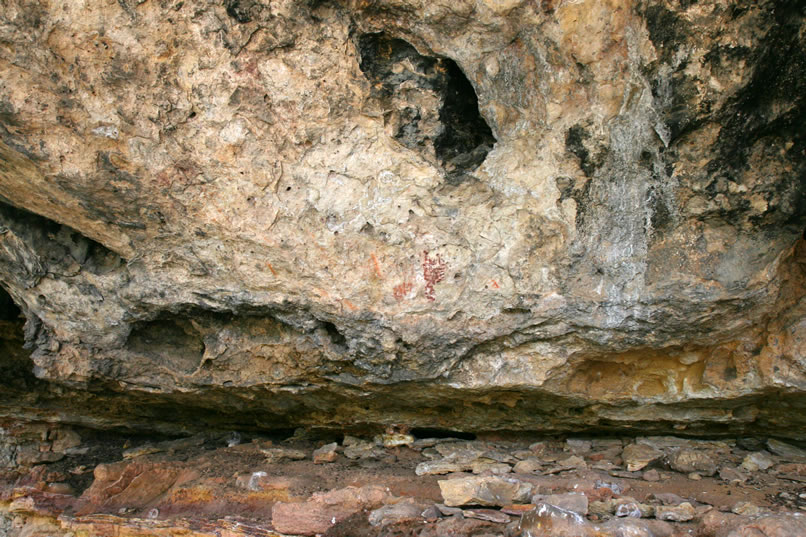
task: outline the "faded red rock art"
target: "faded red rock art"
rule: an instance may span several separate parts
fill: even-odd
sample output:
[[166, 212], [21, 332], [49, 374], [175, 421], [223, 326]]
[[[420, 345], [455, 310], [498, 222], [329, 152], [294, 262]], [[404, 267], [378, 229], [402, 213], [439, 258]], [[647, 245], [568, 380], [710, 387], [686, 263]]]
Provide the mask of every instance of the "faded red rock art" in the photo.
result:
[[398, 302], [403, 300], [413, 289], [413, 284], [409, 282], [403, 282], [393, 288], [393, 293], [394, 297]]
[[422, 265], [423, 275], [425, 282], [425, 295], [428, 300], [435, 301], [435, 285], [444, 279], [448, 266], [438, 253], [434, 258], [429, 258], [429, 251], [423, 251], [423, 260]]

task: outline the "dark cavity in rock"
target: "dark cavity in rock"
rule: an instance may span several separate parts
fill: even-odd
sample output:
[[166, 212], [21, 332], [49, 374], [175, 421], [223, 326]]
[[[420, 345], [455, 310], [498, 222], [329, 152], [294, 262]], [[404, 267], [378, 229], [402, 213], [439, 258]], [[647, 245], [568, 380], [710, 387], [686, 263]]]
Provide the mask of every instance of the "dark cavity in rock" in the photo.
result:
[[333, 323], [325, 321], [321, 323], [322, 328], [324, 329], [326, 333], [333, 345], [339, 348], [346, 349], [348, 345], [347, 339], [338, 329]]
[[29, 388], [33, 377], [33, 364], [30, 358], [30, 352], [24, 348], [24, 326], [25, 320], [20, 309], [6, 290], [0, 287], [0, 393], [0, 401], [2, 401], [14, 391], [24, 391]]
[[384, 110], [385, 123], [393, 137], [405, 146], [437, 160], [444, 170], [449, 183], [456, 184], [465, 179], [466, 173], [476, 169], [484, 160], [496, 141], [489, 126], [479, 112], [478, 99], [472, 85], [456, 63], [448, 58], [423, 56], [408, 42], [382, 34], [364, 34], [357, 39], [361, 59], [360, 67], [372, 85], [373, 97], [379, 100]]
[[243, 24], [251, 22], [253, 19], [253, 12], [256, 6], [254, 0], [227, 0], [225, 3], [226, 11], [229, 16], [239, 23]]
[[0, 288], [0, 321], [10, 322], [19, 321], [21, 313], [20, 309], [13, 301], [8, 293], [4, 289]]
[[29, 259], [28, 266], [32, 269], [24, 271], [9, 269], [11, 274], [17, 274], [21, 281], [24, 280], [26, 289], [34, 286], [38, 280], [48, 272], [66, 274], [75, 270], [74, 264], [87, 271], [101, 276], [122, 266], [122, 258], [101, 244], [83, 235], [72, 228], [23, 209], [18, 208], [0, 198], [0, 232], [10, 234], [15, 240], [8, 240], [5, 252], [0, 257], [0, 267], [6, 264], [12, 266], [21, 259]]
[[191, 322], [180, 317], [164, 316], [155, 320], [136, 323], [133, 327], [127, 342], [127, 348], [136, 354], [151, 359], [154, 363], [166, 365], [181, 372], [191, 373], [200, 365], [204, 351], [204, 344], [201, 334], [196, 330]]
[[466, 440], [476, 440], [477, 436], [476, 434], [467, 432], [433, 428], [413, 428], [410, 432], [416, 439], [437, 438], [448, 438]]

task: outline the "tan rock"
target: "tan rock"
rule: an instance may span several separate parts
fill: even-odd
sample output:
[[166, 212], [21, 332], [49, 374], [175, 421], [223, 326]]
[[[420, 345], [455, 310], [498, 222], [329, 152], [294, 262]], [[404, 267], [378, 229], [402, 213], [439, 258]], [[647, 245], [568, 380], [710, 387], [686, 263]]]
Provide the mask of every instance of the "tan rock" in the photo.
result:
[[711, 456], [707, 452], [684, 448], [675, 451], [670, 454], [668, 458], [670, 466], [675, 470], [688, 474], [695, 473], [707, 476], [715, 475], [717, 468], [716, 464]]
[[634, 472], [641, 470], [654, 461], [660, 459], [664, 455], [662, 451], [656, 449], [650, 446], [642, 444], [630, 444], [623, 448], [621, 456], [628, 471]]
[[591, 523], [575, 513], [544, 504], [538, 504], [535, 509], [524, 514], [518, 527], [520, 535], [534, 537], [554, 537], [560, 535], [570, 537], [618, 537], [626, 535], [637, 537], [671, 537], [673, 530], [663, 522], [626, 519], [613, 520], [599, 525]]
[[337, 450], [339, 445], [335, 442], [327, 444], [317, 449], [313, 452], [313, 459], [314, 463], [319, 464], [334, 462], [338, 456]]
[[595, 527], [584, 519], [582, 515], [547, 504], [542, 503], [537, 505], [534, 509], [523, 514], [519, 523], [518, 528], [520, 535], [528, 535], [532, 537], [551, 537], [557, 535], [566, 535], [570, 537], [587, 537], [595, 535]]
[[735, 514], [712, 510], [704, 515], [701, 520], [699, 526], [699, 530], [703, 535], [717, 537], [726, 537], [734, 529], [747, 520], [746, 518]]
[[642, 477], [645, 481], [656, 482], [660, 480], [660, 473], [654, 469], [650, 469], [642, 473]]
[[307, 456], [306, 452], [298, 449], [279, 447], [272, 448], [264, 448], [259, 451], [265, 456], [268, 463], [277, 463], [286, 460], [302, 460], [308, 457]]
[[461, 472], [466, 470], [468, 466], [467, 464], [460, 464], [448, 459], [439, 459], [441, 460], [430, 461], [426, 461], [418, 464], [415, 470], [416, 475], [420, 476], [425, 475], [442, 475], [457, 472]]
[[471, 477], [442, 480], [438, 482], [445, 505], [452, 507], [467, 505], [500, 506], [515, 503], [528, 503], [532, 485], [515, 479], [493, 476], [495, 477]]
[[806, 464], [800, 463], [788, 463], [784, 464], [781, 464], [776, 467], [776, 469], [779, 473], [793, 475], [802, 477], [806, 477]]
[[495, 475], [503, 475], [512, 472], [512, 468], [509, 464], [497, 462], [490, 460], [477, 460], [470, 464], [471, 471], [475, 474], [488, 473]]
[[764, 452], [756, 452], [748, 455], [744, 458], [741, 467], [746, 470], [751, 472], [756, 471], [763, 471], [772, 467], [776, 463], [769, 455]]
[[515, 464], [513, 468], [513, 472], [518, 473], [523, 473], [528, 474], [541, 472], [543, 465], [539, 459], [533, 457], [529, 457], [522, 460]]
[[537, 494], [532, 497], [532, 504], [543, 503], [585, 516], [588, 514], [589, 501], [586, 495], [582, 493], [567, 493], [563, 494], [555, 494], [545, 495]]
[[587, 464], [585, 460], [581, 457], [576, 455], [571, 456], [557, 461], [557, 464], [563, 467], [575, 468], [579, 469], [583, 469], [587, 468]]
[[770, 536], [793, 536], [806, 535], [806, 518], [796, 512], [795, 514], [785, 514], [764, 516], [751, 521], [743, 521], [732, 531], [728, 535], [728, 537], [755, 537], [759, 535]]
[[278, 502], [272, 508], [272, 527], [281, 533], [295, 535], [314, 535], [323, 533], [333, 526], [365, 508], [378, 506], [386, 500], [390, 499], [390, 495], [385, 488], [377, 486], [366, 486], [364, 487], [348, 487], [323, 493], [316, 493], [307, 501], [294, 503]]
[[678, 505], [663, 505], [655, 507], [655, 516], [660, 520], [678, 522], [684, 522], [692, 520], [697, 514], [695, 509], [690, 502], [684, 502]]
[[272, 524], [275, 530], [285, 534], [300, 535], [314, 535], [323, 533], [336, 524], [356, 512], [355, 508], [336, 505], [324, 505], [318, 502], [289, 503], [277, 502], [272, 509]]
[[598, 526], [599, 535], [603, 537], [619, 537], [628, 535], [631, 537], [676, 537], [678, 534], [673, 526], [669, 523], [658, 520], [647, 520], [630, 518], [628, 519], [619, 519], [606, 522]]

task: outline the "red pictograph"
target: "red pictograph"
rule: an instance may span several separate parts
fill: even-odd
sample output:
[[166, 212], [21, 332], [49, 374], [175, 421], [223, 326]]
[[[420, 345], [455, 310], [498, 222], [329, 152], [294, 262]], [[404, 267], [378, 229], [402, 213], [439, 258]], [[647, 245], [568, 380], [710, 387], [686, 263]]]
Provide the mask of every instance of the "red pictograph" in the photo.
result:
[[425, 283], [425, 295], [428, 300], [435, 301], [435, 284], [440, 282], [444, 279], [448, 266], [438, 253], [434, 258], [429, 258], [429, 251], [424, 251], [422, 266]]
[[398, 285], [393, 288], [393, 293], [395, 298], [398, 302], [404, 299], [410, 293], [413, 288], [413, 284], [409, 282], [405, 282]]

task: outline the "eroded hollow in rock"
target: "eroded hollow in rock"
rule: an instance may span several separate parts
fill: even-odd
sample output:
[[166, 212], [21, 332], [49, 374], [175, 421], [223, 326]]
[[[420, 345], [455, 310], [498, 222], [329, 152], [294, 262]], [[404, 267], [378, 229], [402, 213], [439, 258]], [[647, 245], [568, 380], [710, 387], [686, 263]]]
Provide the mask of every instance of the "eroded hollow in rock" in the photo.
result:
[[127, 342], [128, 349], [137, 354], [151, 359], [156, 364], [164, 365], [173, 369], [187, 374], [193, 372], [200, 364], [204, 350], [204, 344], [201, 336], [189, 320], [170, 316], [164, 316], [154, 320], [136, 323], [133, 327]]
[[19, 238], [20, 244], [25, 244], [39, 254], [42, 274], [32, 273], [31, 277], [40, 277], [48, 270], [62, 274], [71, 272], [71, 265], [77, 263], [84, 270], [97, 275], [106, 274], [119, 268], [123, 264], [120, 256], [103, 245], [89, 238], [69, 227], [34, 213], [7, 203], [0, 199], [0, 226], [6, 228]]
[[393, 38], [381, 33], [363, 34], [357, 39], [361, 59], [360, 67], [372, 85], [372, 96], [380, 101], [388, 131], [398, 142], [430, 159], [435, 158], [445, 171], [448, 182], [457, 183], [462, 181], [466, 173], [475, 170], [484, 160], [496, 141], [489, 126], [479, 112], [478, 99], [473, 87], [458, 65], [452, 59], [420, 55], [412, 45], [401, 39]]
[[20, 309], [13, 301], [11, 296], [0, 286], [0, 390], [5, 392], [16, 389], [24, 390], [33, 378], [33, 364], [30, 358], [30, 352], [24, 348], [24, 326], [25, 320]]

